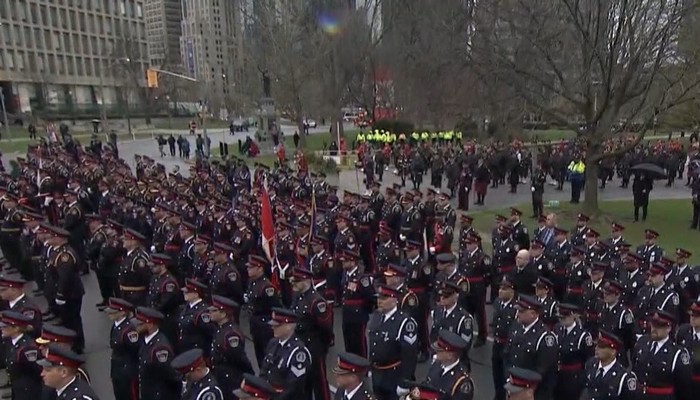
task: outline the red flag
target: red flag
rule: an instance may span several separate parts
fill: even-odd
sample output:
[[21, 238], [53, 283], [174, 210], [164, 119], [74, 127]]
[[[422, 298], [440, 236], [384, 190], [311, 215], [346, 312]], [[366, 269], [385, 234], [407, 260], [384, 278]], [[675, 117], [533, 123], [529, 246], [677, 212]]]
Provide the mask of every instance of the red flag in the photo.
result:
[[279, 288], [279, 283], [277, 274], [274, 269], [274, 244], [275, 232], [271, 204], [267, 188], [267, 182], [265, 178], [260, 192], [261, 214], [261, 240], [263, 251], [268, 260], [273, 266], [271, 273], [271, 282], [275, 287]]

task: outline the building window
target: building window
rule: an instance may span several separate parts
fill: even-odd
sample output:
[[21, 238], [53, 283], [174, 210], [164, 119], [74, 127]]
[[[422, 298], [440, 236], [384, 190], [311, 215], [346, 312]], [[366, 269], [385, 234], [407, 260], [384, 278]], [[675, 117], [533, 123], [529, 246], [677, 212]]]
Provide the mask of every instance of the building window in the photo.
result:
[[25, 67], [24, 53], [20, 52], [19, 51], [16, 55], [16, 62], [15, 64], [17, 68], [17, 70], [22, 71], [26, 68]]
[[120, 12], [122, 16], [126, 16], [126, 5], [124, 0], [121, 0], [119, 4], [119, 6]]
[[6, 55], [7, 67], [9, 69], [14, 69], [15, 65], [14, 58], [14, 52], [12, 51], [8, 51], [4, 54]]
[[136, 15], [138, 18], [142, 18], [143, 16], [142, 5], [137, 3], [136, 6]]

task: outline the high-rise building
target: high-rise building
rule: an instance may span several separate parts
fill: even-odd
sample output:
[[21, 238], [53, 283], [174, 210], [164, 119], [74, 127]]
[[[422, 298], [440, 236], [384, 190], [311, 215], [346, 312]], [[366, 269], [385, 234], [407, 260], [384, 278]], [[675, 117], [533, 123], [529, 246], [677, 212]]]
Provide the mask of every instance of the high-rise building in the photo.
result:
[[144, 5], [144, 11], [146, 35], [148, 46], [148, 56], [150, 65], [154, 67], [170, 67], [181, 64], [180, 39], [182, 31], [181, 27], [182, 15], [181, 0], [145, 0]]
[[3, 91], [9, 113], [34, 112], [50, 109], [76, 110], [82, 108], [96, 108], [102, 104], [108, 105], [115, 104], [126, 97], [137, 98], [133, 90], [124, 92], [123, 87], [137, 84], [144, 87], [147, 56], [144, 20], [143, 0], [70, 0], [56, 1], [34, 0], [1, 0], [0, 5], [0, 85]]
[[219, 106], [225, 107], [226, 100], [232, 93], [233, 88], [240, 79], [241, 72], [240, 67], [240, 9], [238, 0], [182, 0], [182, 35], [180, 41], [181, 54], [187, 74], [206, 84], [202, 95], [206, 94], [207, 100], [218, 102]]

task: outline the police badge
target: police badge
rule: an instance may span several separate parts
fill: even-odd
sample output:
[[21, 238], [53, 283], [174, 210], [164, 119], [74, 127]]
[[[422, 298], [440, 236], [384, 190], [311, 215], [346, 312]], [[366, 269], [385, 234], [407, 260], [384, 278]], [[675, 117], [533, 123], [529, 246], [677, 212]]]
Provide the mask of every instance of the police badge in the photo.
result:
[[155, 355], [158, 362], [163, 363], [167, 362], [169, 357], [169, 352], [166, 350], [158, 350], [160, 351], [156, 351]]
[[265, 288], [265, 293], [268, 297], [272, 297], [275, 293], [275, 291], [274, 287], [269, 287]]
[[36, 350], [29, 350], [24, 352], [25, 358], [26, 356], [27, 361], [32, 362], [36, 362], [38, 357], [38, 351]]
[[139, 337], [138, 332], [134, 331], [131, 331], [127, 333], [127, 338], [131, 343], [135, 343], [138, 341]]
[[34, 319], [35, 315], [35, 311], [30, 309], [27, 309], [22, 312], [22, 314], [25, 316], [30, 319]]
[[239, 346], [240, 340], [238, 336], [233, 335], [228, 338], [228, 343], [231, 348], [236, 348]]

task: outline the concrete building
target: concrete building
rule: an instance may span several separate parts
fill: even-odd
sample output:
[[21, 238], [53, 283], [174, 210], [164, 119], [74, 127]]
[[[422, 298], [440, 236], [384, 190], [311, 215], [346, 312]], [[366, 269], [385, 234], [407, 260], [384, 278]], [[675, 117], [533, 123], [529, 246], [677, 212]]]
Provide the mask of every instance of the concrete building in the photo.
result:
[[180, 65], [182, 61], [180, 50], [180, 45], [182, 13], [181, 0], [145, 0], [143, 5], [149, 64], [154, 67], [169, 67]]
[[[143, 8], [143, 0], [67, 0], [50, 2], [43, 0], [1, 0], [0, 5], [0, 86], [3, 90], [9, 113], [36, 112], [43, 110], [97, 108], [102, 104], [111, 105], [125, 98], [123, 85], [145, 85], [145, 73], [147, 57]], [[126, 96], [136, 101], [135, 90], [128, 90]]]
[[240, 25], [240, 5], [239, 0], [182, 0], [182, 35], [180, 41], [180, 48], [184, 66], [189, 75], [204, 83], [202, 93], [202, 100], [207, 100], [222, 108], [226, 108], [227, 99], [235, 95], [232, 91], [241, 78]]

